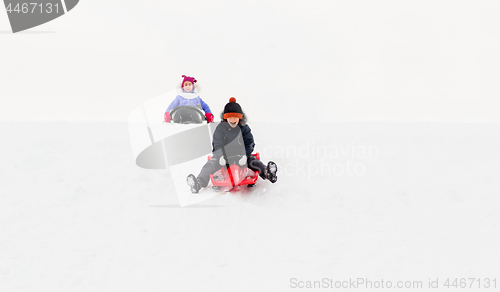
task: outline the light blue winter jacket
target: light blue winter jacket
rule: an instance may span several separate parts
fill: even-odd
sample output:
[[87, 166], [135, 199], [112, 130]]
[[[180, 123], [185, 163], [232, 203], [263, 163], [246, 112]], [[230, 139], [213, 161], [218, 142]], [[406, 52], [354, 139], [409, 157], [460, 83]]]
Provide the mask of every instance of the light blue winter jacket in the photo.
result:
[[193, 106], [197, 107], [201, 106], [201, 107], [205, 113], [212, 113], [208, 105], [199, 97], [198, 93], [195, 93], [194, 90], [188, 93], [186, 92], [182, 89], [182, 93], [181, 93], [175, 97], [175, 98], [168, 107], [166, 111], [167, 112], [169, 112], [174, 108], [178, 106]]

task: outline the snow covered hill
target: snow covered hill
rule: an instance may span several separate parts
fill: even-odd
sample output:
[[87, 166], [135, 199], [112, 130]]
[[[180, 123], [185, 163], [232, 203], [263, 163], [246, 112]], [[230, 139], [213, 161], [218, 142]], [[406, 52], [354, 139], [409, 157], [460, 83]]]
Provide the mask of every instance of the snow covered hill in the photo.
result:
[[[302, 286], [323, 284], [360, 278], [379, 283], [422, 283], [425, 292], [429, 281], [438, 279], [442, 289], [446, 279], [465, 278], [495, 278], [499, 287], [498, 263], [500, 256], [497, 250], [500, 243], [498, 206], [500, 202], [500, 140], [498, 124], [378, 123], [250, 124], [263, 160], [274, 160], [280, 167], [277, 184], [260, 181], [256, 194], [248, 196], [227, 194], [180, 209], [168, 170], [146, 170], [135, 166], [126, 123], [45, 123], [1, 122], [0, 167], [0, 291], [293, 291]], [[360, 291], [387, 291], [359, 286]], [[473, 288], [467, 291], [493, 291]]]

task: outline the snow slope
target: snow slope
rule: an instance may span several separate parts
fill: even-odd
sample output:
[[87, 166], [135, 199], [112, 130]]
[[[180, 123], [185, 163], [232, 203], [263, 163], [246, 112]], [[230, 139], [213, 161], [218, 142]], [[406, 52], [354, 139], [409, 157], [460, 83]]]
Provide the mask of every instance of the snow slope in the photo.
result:
[[[377, 123], [285, 124], [250, 124], [264, 161], [273, 159], [281, 167], [277, 184], [260, 181], [258, 191], [254, 196], [222, 195], [197, 205], [179, 208], [171, 177], [167, 170], [145, 170], [134, 165], [126, 123], [55, 123], [1, 122], [0, 217], [0, 291], [294, 291], [293, 283], [327, 279], [343, 280], [366, 278], [373, 281], [422, 281], [425, 289], [429, 279], [439, 278], [441, 284], [448, 278], [498, 278], [500, 255], [497, 250], [500, 243], [498, 206], [499, 202], [500, 124]], [[467, 289], [467, 291], [494, 291], [490, 289]]]

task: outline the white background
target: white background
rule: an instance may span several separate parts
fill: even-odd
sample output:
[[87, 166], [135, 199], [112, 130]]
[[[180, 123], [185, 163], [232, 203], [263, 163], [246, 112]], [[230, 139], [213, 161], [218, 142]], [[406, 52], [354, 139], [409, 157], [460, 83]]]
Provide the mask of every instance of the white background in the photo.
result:
[[67, 15], [22, 33], [12, 34], [6, 13], [0, 13], [0, 95], [1, 99], [0, 118], [6, 120], [125, 121], [130, 111], [148, 99], [175, 88], [184, 74], [196, 77], [202, 87], [201, 97], [218, 113], [230, 96], [235, 96], [255, 121], [437, 121], [460, 122], [499, 122], [498, 107], [500, 54], [500, 3], [496, 1], [189, 1], [101, 1], [83, 0]]

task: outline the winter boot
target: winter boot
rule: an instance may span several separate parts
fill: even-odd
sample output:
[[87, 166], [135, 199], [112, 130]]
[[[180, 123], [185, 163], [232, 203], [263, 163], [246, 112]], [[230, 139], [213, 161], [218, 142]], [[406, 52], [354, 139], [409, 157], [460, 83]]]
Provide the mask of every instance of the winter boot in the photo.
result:
[[192, 193], [197, 194], [202, 187], [201, 188], [201, 184], [198, 178], [197, 178], [192, 174], [188, 175], [188, 176], [186, 180], [189, 186]]
[[274, 162], [270, 161], [269, 160], [266, 170], [266, 177], [271, 183], [275, 183], [277, 180], [277, 166]]

